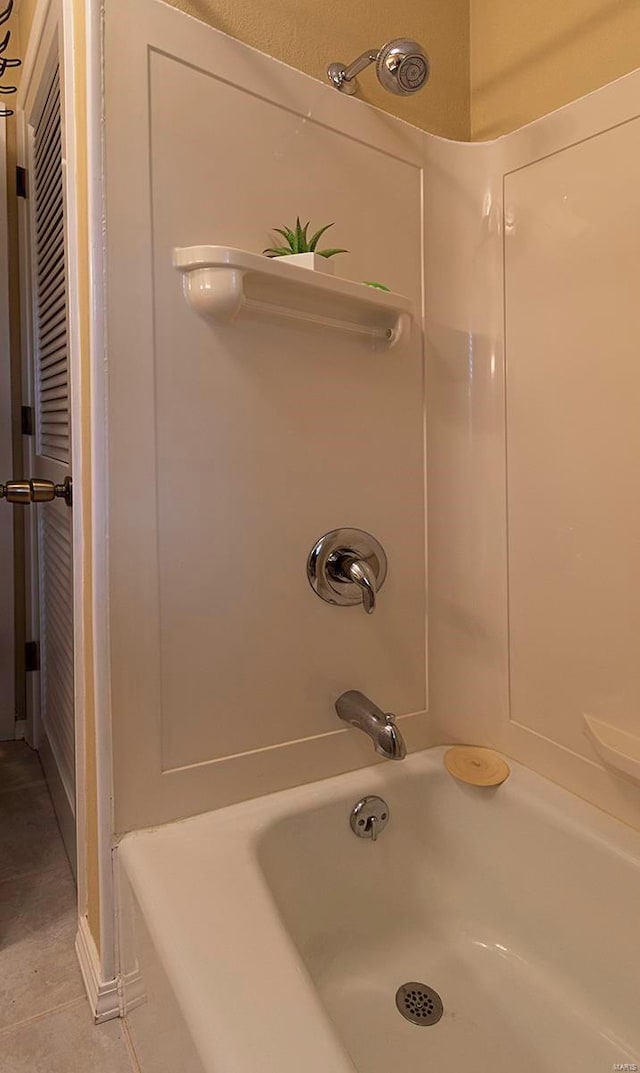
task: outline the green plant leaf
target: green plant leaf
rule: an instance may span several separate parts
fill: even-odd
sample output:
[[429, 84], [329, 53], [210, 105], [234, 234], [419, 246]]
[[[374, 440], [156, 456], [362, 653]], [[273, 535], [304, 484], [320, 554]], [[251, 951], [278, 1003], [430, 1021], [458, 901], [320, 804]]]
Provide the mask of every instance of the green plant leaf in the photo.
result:
[[280, 234], [284, 237], [288, 244], [292, 252], [295, 252], [295, 235], [293, 231], [288, 227], [284, 226], [283, 228], [274, 228], [274, 231]]
[[318, 243], [323, 234], [330, 228], [335, 225], [332, 223], [326, 225], [320, 229], [314, 234], [309, 243], [309, 252], [315, 252]]
[[311, 223], [307, 221], [303, 227], [299, 215], [296, 219], [295, 231], [285, 225], [273, 229], [275, 233], [281, 235], [287, 243], [289, 248], [279, 247], [272, 247], [262, 252], [270, 256], [281, 256], [309, 252], [314, 252], [326, 258], [332, 257], [339, 253], [348, 252], [346, 249], [334, 248], [322, 251], [317, 250], [318, 243], [327, 230], [335, 225], [331, 223], [323, 226], [309, 239], [308, 232]]
[[296, 218], [296, 248], [295, 252], [298, 253], [306, 252], [305, 247], [305, 238], [299, 217]]

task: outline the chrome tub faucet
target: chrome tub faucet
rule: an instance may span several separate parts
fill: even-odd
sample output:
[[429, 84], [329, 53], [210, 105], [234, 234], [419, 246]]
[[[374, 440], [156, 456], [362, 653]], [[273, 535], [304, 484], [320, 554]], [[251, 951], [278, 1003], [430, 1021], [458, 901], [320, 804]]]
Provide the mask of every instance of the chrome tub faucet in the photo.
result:
[[387, 759], [400, 760], [406, 756], [406, 746], [393, 714], [384, 712], [360, 691], [350, 690], [341, 695], [335, 703], [336, 712], [342, 720], [365, 732], [373, 741], [376, 752]]

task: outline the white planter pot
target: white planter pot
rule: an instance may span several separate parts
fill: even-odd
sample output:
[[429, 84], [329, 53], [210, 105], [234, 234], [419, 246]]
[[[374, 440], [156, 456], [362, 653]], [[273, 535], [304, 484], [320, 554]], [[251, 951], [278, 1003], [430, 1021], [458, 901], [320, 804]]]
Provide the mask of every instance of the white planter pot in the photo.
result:
[[284, 256], [279, 258], [280, 263], [288, 263], [320, 272], [333, 275], [335, 270], [335, 264], [332, 259], [329, 259], [312, 252], [308, 252]]

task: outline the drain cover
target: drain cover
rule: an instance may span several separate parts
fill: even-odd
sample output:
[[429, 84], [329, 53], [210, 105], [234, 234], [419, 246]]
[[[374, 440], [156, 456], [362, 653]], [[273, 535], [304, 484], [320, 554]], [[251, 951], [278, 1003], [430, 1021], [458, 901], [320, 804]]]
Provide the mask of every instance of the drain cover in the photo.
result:
[[433, 1025], [439, 1021], [443, 1014], [443, 1003], [437, 992], [425, 984], [416, 982], [410, 982], [402, 985], [396, 993], [396, 1005], [400, 1013], [408, 1020], [415, 1024], [422, 1026], [428, 1026]]

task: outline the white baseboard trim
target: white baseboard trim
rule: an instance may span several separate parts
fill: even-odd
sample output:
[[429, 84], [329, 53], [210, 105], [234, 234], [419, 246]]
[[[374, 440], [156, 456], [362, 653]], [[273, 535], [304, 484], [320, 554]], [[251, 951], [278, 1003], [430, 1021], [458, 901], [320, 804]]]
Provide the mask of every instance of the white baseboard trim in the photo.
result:
[[120, 999], [117, 978], [105, 981], [101, 979], [101, 965], [96, 945], [89, 928], [87, 917], [82, 915], [79, 920], [75, 943], [76, 952], [83, 981], [96, 1024], [121, 1016]]

